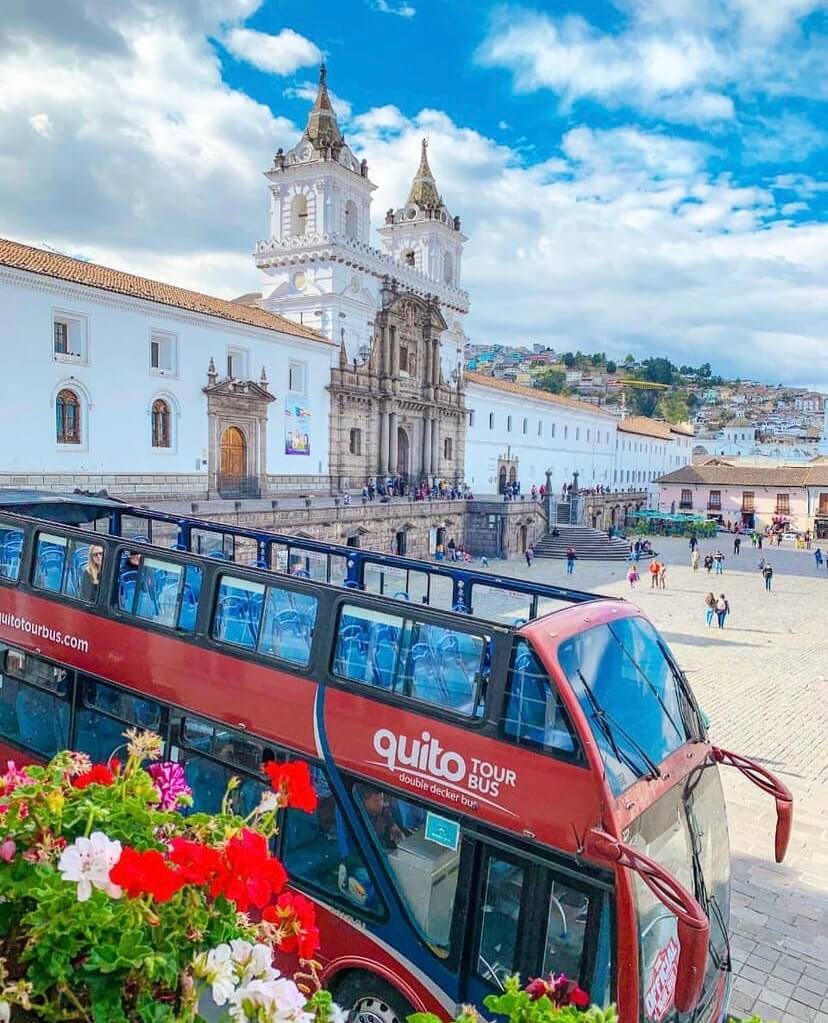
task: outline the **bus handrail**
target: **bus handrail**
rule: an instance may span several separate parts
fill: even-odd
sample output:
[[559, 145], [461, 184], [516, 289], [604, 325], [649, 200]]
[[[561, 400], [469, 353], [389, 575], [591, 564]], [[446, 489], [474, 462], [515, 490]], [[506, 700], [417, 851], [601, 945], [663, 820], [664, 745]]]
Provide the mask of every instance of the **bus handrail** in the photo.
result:
[[774, 797], [776, 806], [777, 820], [774, 841], [775, 861], [780, 864], [784, 860], [791, 834], [793, 821], [793, 796], [790, 790], [774, 775], [755, 760], [733, 752], [714, 746], [712, 752], [716, 762], [735, 767], [749, 780], [764, 792]]
[[687, 1013], [696, 1007], [702, 994], [707, 964], [710, 928], [709, 921], [700, 904], [690, 892], [661, 865], [632, 846], [614, 837], [600, 828], [592, 828], [586, 836], [585, 851], [588, 855], [626, 868], [636, 873], [659, 901], [676, 917], [679, 949], [674, 997], [676, 1009], [681, 1013]]

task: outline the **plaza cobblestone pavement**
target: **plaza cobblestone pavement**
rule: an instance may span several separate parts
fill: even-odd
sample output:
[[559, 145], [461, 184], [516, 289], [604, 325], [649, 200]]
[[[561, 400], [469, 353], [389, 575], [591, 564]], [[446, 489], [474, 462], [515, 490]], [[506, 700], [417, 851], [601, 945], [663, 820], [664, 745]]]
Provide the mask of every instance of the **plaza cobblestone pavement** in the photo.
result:
[[[642, 581], [631, 593], [624, 563], [577, 561], [573, 576], [567, 577], [564, 562], [536, 559], [530, 570], [520, 558], [492, 563], [490, 571], [624, 597], [639, 606], [662, 632], [690, 679], [699, 702], [710, 719], [710, 734], [717, 745], [758, 759], [790, 786], [795, 798], [794, 828], [785, 864], [773, 862], [774, 804], [734, 769], [722, 769], [728, 807], [733, 874], [732, 951], [734, 974], [731, 1010], [736, 1017], [755, 1014], [780, 1023], [828, 1023], [828, 570], [817, 570], [812, 552], [794, 550], [790, 544], [760, 552], [744, 542], [739, 557], [732, 554], [732, 537], [723, 534], [714, 542], [702, 541], [701, 554], [720, 548], [727, 558], [722, 576], [691, 570], [687, 540], [656, 538], [654, 545], [667, 562], [666, 590], [651, 590], [646, 562], [641, 564]], [[709, 591], [726, 594], [732, 609], [723, 631], [704, 625], [704, 595]], [[774, 567], [773, 591], [766, 593], [757, 562], [765, 555]]]

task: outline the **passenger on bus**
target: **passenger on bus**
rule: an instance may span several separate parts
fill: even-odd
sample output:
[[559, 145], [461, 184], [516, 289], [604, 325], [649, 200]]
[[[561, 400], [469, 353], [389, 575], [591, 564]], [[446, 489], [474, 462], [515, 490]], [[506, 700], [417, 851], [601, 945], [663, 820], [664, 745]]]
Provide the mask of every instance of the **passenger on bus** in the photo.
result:
[[103, 550], [101, 546], [94, 545], [90, 547], [88, 560], [82, 571], [80, 580], [79, 595], [82, 600], [88, 603], [92, 603], [96, 601], [100, 580], [103, 556]]
[[361, 785], [357, 790], [365, 811], [374, 830], [383, 848], [393, 851], [406, 835], [394, 821], [387, 797], [380, 791], [369, 786]]

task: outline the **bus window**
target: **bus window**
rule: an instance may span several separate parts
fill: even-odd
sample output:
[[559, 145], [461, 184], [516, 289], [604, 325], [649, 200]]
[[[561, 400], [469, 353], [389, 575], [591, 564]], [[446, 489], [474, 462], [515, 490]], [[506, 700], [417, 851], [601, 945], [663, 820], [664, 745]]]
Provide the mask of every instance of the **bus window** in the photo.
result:
[[186, 778], [193, 792], [193, 812], [218, 813], [230, 779], [235, 776], [242, 784], [231, 793], [231, 805], [235, 813], [245, 817], [257, 806], [263, 793], [270, 787], [262, 773], [262, 765], [266, 758], [275, 759], [275, 755], [265, 744], [233, 730], [192, 717], [188, 717], [181, 723], [179, 761], [184, 764]]
[[17, 580], [19, 576], [21, 557], [24, 539], [24, 534], [22, 530], [10, 527], [1, 527], [0, 532], [0, 578], [11, 580]]
[[518, 938], [524, 882], [524, 869], [516, 864], [489, 854], [485, 878], [485, 883], [482, 900], [476, 970], [480, 977], [501, 989], [505, 979], [515, 973], [517, 968]]
[[587, 894], [555, 878], [551, 883], [544, 949], [543, 975], [553, 972], [557, 974], [562, 973], [568, 977], [579, 980], [582, 976], [582, 963], [587, 923], [591, 901]]
[[471, 599], [474, 615], [511, 625], [524, 623], [532, 619], [532, 595], [515, 590], [508, 590], [474, 582], [472, 589]]
[[38, 588], [57, 593], [61, 591], [69, 541], [64, 537], [42, 533], [38, 535], [35, 562], [34, 585]]
[[52, 592], [61, 592], [68, 596], [90, 603], [96, 602], [103, 563], [104, 549], [99, 545], [48, 534], [39, 534], [36, 548], [34, 582], [36, 587]]
[[523, 745], [529, 745], [547, 750], [574, 753], [576, 747], [572, 731], [558, 693], [532, 649], [525, 640], [520, 639], [516, 642], [507, 684], [507, 697], [503, 728], [504, 735]]
[[88, 754], [94, 762], [107, 762], [112, 756], [121, 754], [126, 743], [124, 732], [131, 727], [162, 733], [162, 707], [156, 702], [88, 677], [80, 676], [79, 681], [82, 685], [81, 705], [77, 713], [75, 746], [79, 750]]
[[202, 569], [194, 565], [187, 565], [185, 569], [184, 582], [178, 616], [178, 629], [189, 632], [194, 631], [203, 577]]
[[424, 622], [411, 622], [407, 662], [403, 673], [402, 688], [405, 693], [415, 698], [470, 716], [479, 716], [483, 711], [482, 688], [481, 681], [486, 640], [482, 637]]
[[396, 888], [424, 937], [435, 953], [447, 957], [460, 859], [460, 826], [455, 819], [427, 811], [420, 806], [396, 796], [388, 796], [372, 786], [360, 783], [353, 787], [355, 799], [380, 847]]
[[375, 916], [383, 914], [383, 906], [356, 840], [341, 811], [323, 770], [311, 764], [311, 775], [318, 799], [317, 811], [309, 814], [299, 810], [286, 810], [282, 832], [282, 858], [290, 877], [306, 884], [312, 889], [323, 892]]
[[308, 665], [317, 609], [317, 599], [310, 595], [268, 586], [259, 641], [259, 652], [303, 666]]
[[334, 657], [334, 672], [343, 677], [388, 690], [393, 688], [398, 651], [404, 622], [402, 618], [377, 611], [373, 609], [346, 605], [341, 612]]
[[251, 649], [256, 647], [262, 613], [265, 588], [263, 584], [226, 576], [222, 576], [219, 588], [217, 606], [213, 627], [213, 635], [216, 639]]
[[3, 708], [0, 721], [3, 737], [33, 753], [49, 759], [68, 745], [70, 709], [69, 693], [70, 679], [67, 670], [21, 652], [9, 650], [6, 654], [5, 672], [0, 677], [0, 702]]

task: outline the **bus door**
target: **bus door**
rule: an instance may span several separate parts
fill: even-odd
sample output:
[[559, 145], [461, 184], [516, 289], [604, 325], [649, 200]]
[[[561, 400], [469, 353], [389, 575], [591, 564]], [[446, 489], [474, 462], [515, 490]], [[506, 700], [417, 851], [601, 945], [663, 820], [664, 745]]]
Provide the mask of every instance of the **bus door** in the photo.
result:
[[606, 1005], [611, 1001], [611, 886], [495, 844], [477, 841], [474, 854], [461, 982], [461, 1000], [482, 1006], [485, 996], [501, 992], [508, 977], [518, 973], [523, 984], [537, 977], [564, 974], [589, 995], [591, 1004]]

